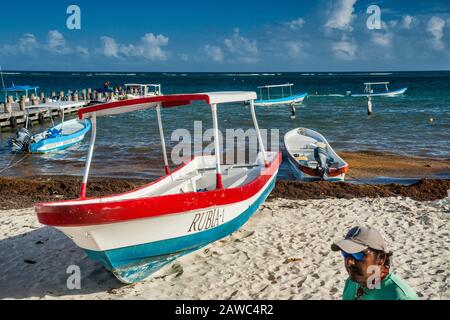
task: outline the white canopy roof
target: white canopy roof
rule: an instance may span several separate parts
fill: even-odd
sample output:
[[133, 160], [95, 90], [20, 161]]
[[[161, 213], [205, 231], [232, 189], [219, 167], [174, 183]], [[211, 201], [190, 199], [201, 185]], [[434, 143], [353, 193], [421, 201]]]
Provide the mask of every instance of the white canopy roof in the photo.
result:
[[290, 87], [295, 85], [291, 83], [286, 83], [288, 84], [273, 85], [259, 86], [258, 88], [262, 89], [265, 88], [269, 88], [284, 87]]
[[364, 83], [364, 85], [381, 85], [390, 84], [390, 82], [368, 82]]
[[78, 102], [66, 101], [58, 101], [56, 102], [50, 102], [42, 104], [27, 106], [26, 105], [26, 110], [39, 109], [63, 109], [73, 107], [81, 107], [85, 105], [86, 103], [82, 101]]
[[83, 108], [78, 111], [79, 118], [82, 119], [92, 117], [92, 115], [101, 116], [119, 114], [141, 110], [155, 107], [159, 105], [165, 108], [188, 105], [195, 101], [202, 101], [207, 104], [217, 104], [239, 102], [244, 102], [257, 99], [257, 96], [255, 92], [245, 92], [233, 91], [231, 92], [217, 92], [190, 94], [163, 95], [125, 100], [107, 103]]
[[125, 84], [125, 87], [159, 87], [162, 85], [158, 84]]

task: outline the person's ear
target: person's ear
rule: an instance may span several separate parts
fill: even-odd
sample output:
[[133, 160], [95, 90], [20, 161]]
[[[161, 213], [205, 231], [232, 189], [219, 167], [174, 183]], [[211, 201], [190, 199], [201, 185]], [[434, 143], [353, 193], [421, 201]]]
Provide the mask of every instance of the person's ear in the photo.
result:
[[383, 254], [379, 254], [377, 259], [377, 263], [380, 265], [385, 265], [386, 259], [387, 257], [385, 253], [381, 253]]

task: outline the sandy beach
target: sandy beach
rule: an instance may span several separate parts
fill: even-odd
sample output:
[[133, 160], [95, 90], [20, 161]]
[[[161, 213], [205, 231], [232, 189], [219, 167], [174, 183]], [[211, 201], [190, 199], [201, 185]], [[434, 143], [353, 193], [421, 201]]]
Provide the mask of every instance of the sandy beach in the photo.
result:
[[[421, 202], [399, 197], [378, 199], [334, 199], [301, 201], [278, 199], [267, 202], [242, 229], [228, 237], [166, 266], [146, 281], [126, 286], [120, 283], [101, 266], [91, 260], [65, 236], [52, 228], [42, 226], [37, 222], [33, 209], [25, 209], [0, 212], [1, 289], [0, 299], [340, 299], [346, 274], [341, 255], [330, 251], [330, 242], [342, 236], [346, 229], [357, 224], [370, 225], [381, 230], [394, 253], [393, 270], [412, 285], [421, 299], [450, 299], [450, 205], [448, 200]], [[67, 276], [66, 269], [71, 264], [80, 266], [82, 275], [81, 290], [68, 290], [66, 286]]]
[[[123, 285], [99, 264], [90, 259], [69, 239], [57, 230], [40, 224], [31, 205], [36, 202], [76, 198], [79, 188], [79, 178], [62, 176], [20, 178], [0, 177], [0, 196], [2, 200], [0, 211], [0, 284], [0, 299], [340, 299], [346, 275], [341, 255], [330, 251], [331, 242], [342, 237], [351, 226], [362, 225], [378, 228], [386, 238], [390, 247], [394, 252], [393, 271], [408, 281], [422, 299], [450, 299], [450, 206], [446, 191], [450, 189], [450, 180], [425, 179], [411, 185], [362, 185], [346, 183], [279, 181], [269, 198], [255, 215], [236, 233], [167, 265], [146, 281], [131, 285]], [[411, 163], [411, 158], [398, 157], [397, 162], [391, 162], [388, 157], [375, 156], [365, 164], [360, 162], [367, 154], [353, 154], [349, 162], [356, 167], [353, 174], [360, 177], [388, 176], [399, 162]], [[127, 191], [148, 181], [142, 180], [123, 180], [107, 178], [92, 178], [88, 193], [97, 196]], [[447, 160], [419, 159], [399, 176], [418, 177], [417, 172], [424, 174], [437, 167], [445, 172]], [[65, 272], [70, 265], [80, 266], [81, 278], [81, 290], [69, 290], [66, 285], [69, 274]], [[381, 162], [386, 164], [382, 173], [377, 169]]]

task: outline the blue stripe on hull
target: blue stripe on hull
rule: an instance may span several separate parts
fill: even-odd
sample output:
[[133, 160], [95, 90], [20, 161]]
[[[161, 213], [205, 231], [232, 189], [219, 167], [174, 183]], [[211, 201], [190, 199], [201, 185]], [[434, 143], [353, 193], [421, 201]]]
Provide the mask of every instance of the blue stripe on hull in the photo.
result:
[[259, 207], [266, 199], [275, 186], [276, 176], [274, 176], [268, 187], [254, 203], [239, 216], [228, 222], [213, 229], [186, 236], [117, 249], [102, 251], [85, 250], [88, 256], [104, 265], [108, 270], [112, 271], [119, 280], [125, 283], [132, 283], [140, 281], [147, 277], [165, 265], [184, 255], [199, 249], [211, 243], [227, 236], [239, 229], [242, 225], [246, 223]]

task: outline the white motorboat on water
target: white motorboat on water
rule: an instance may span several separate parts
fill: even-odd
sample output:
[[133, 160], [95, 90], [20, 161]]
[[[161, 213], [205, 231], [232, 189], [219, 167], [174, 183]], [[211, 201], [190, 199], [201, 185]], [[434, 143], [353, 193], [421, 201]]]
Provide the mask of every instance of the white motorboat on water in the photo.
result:
[[[91, 128], [91, 123], [89, 119], [83, 120], [73, 119], [64, 121], [64, 109], [74, 107], [80, 107], [84, 105], [84, 102], [68, 102], [60, 101], [58, 102], [51, 102], [44, 104], [26, 107], [26, 122], [25, 127], [18, 130], [15, 137], [10, 140], [11, 152], [38, 153], [44, 153], [56, 151], [68, 148], [82, 141]], [[48, 112], [52, 122], [52, 127], [42, 132], [34, 134], [29, 130], [30, 123], [29, 114], [31, 110], [43, 110], [38, 115], [40, 122], [44, 123], [44, 112]], [[52, 114], [53, 110], [60, 110], [62, 119], [60, 124], [55, 125]]]
[[284, 143], [288, 156], [289, 165], [293, 173], [297, 179], [308, 181], [320, 180], [335, 181], [343, 181], [349, 169], [349, 165], [334, 151], [325, 138], [319, 133], [313, 130], [305, 128], [298, 128], [288, 132], [284, 137]]
[[125, 88], [126, 98], [129, 99], [139, 98], [146, 97], [152, 97], [162, 95], [161, 89], [161, 85], [159, 84], [125, 84]]
[[[292, 91], [292, 87], [295, 84], [287, 83], [288, 84], [272, 85], [261, 86], [257, 88], [260, 89], [260, 94], [259, 99], [255, 101], [255, 106], [292, 106], [300, 103], [304, 101], [304, 100], [308, 95], [308, 93], [303, 93], [294, 95]], [[275, 89], [273, 88], [281, 89], [281, 97], [277, 96], [275, 99], [273, 94], [270, 94], [270, 89]], [[264, 99], [263, 91], [267, 90], [267, 99]], [[286, 94], [284, 88], [289, 88], [289, 92]]]
[[[387, 82], [366, 82], [368, 83], [364, 83], [365, 89], [364, 88], [364, 93], [360, 94], [351, 94], [351, 91], [346, 94], [352, 97], [393, 97], [397, 96], [402, 95], [406, 92], [408, 88], [404, 88], [392, 91], [390, 91], [388, 85], [391, 83]], [[373, 88], [374, 86], [378, 86], [379, 85], [384, 85], [386, 90], [385, 92], [375, 92]]]

